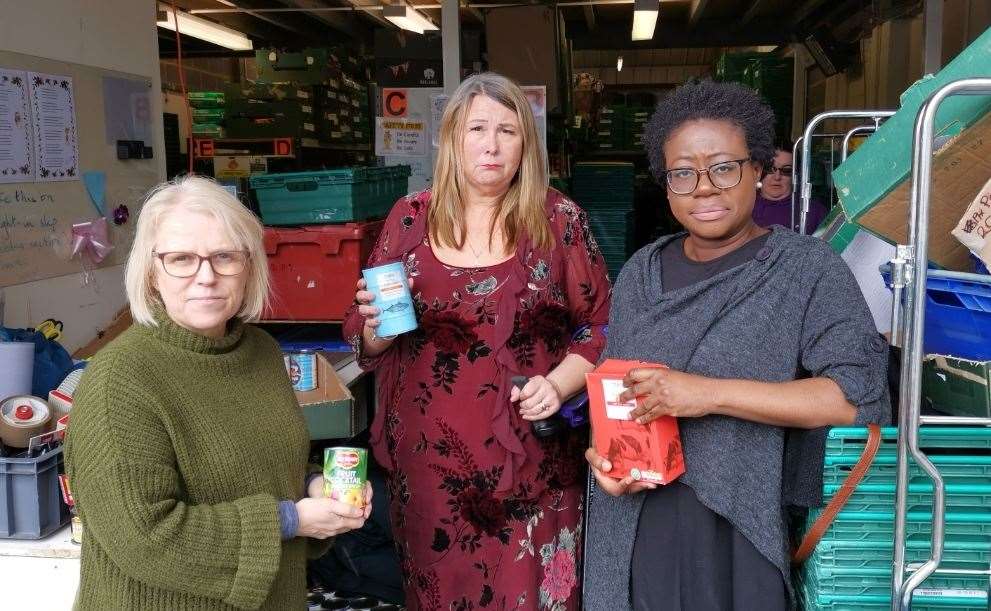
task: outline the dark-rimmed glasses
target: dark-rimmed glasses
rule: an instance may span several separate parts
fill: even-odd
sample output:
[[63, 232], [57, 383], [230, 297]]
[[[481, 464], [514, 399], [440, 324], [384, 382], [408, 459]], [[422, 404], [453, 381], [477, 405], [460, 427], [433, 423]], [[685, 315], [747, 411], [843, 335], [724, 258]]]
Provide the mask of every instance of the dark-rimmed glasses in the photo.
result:
[[730, 189], [738, 185], [742, 179], [742, 170], [743, 164], [749, 162], [749, 159], [738, 159], [713, 164], [701, 170], [689, 167], [673, 168], [663, 172], [669, 189], [674, 193], [680, 195], [687, 195], [693, 193], [697, 188], [703, 173], [707, 174], [712, 185], [722, 190]]
[[198, 273], [204, 260], [209, 260], [213, 272], [222, 276], [236, 276], [244, 271], [250, 254], [243, 251], [225, 251], [211, 254], [207, 256], [202, 256], [196, 253], [186, 252], [169, 252], [159, 253], [153, 251], [153, 255], [161, 261], [164, 271], [171, 276], [178, 278], [190, 278]]

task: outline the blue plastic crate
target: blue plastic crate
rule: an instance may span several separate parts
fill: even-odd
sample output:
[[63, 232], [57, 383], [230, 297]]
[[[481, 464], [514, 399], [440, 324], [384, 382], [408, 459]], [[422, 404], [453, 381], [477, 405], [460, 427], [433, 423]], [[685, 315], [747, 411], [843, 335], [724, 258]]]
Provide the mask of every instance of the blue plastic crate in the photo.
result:
[[[948, 484], [944, 486], [946, 507], [950, 511], [991, 512], [991, 485]], [[895, 506], [896, 488], [895, 484], [872, 484], [861, 482], [844, 507], [847, 512], [864, 511], [886, 511]], [[929, 482], [909, 484], [906, 497], [908, 506], [931, 506], [933, 498], [932, 492], [933, 486]], [[826, 484], [823, 489], [824, 503], [832, 498], [842, 486], [838, 484]]]
[[[894, 507], [890, 511], [868, 512], [853, 512], [841, 511], [823, 537], [822, 541], [858, 541], [893, 542], [894, 516]], [[945, 517], [945, 540], [966, 541], [991, 546], [991, 513], [961, 512], [946, 512]], [[932, 519], [931, 508], [926, 506], [908, 507], [906, 530], [907, 540], [929, 540], [932, 528]], [[806, 525], [810, 526], [818, 516], [821, 510], [810, 511]]]
[[[929, 270], [927, 277], [927, 295], [923, 345], [925, 353], [947, 355], [974, 360], [991, 360], [991, 276]], [[890, 284], [890, 272], [882, 271], [886, 284]]]
[[[845, 595], [818, 593], [810, 589], [799, 581], [799, 593], [804, 611], [891, 611], [891, 594], [855, 595]], [[971, 596], [936, 596], [917, 591], [914, 595], [912, 607], [913, 611], [929, 611], [949, 609], [956, 611], [987, 611], [987, 594]]]

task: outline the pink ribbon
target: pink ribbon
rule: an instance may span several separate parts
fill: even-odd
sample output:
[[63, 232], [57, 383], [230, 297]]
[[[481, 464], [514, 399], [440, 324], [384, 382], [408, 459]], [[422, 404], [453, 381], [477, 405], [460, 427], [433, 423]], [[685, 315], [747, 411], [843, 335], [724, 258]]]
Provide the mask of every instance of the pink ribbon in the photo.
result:
[[101, 263], [114, 248], [108, 237], [108, 227], [106, 218], [102, 217], [95, 220], [73, 224], [71, 232], [72, 240], [72, 257], [86, 253], [95, 265]]

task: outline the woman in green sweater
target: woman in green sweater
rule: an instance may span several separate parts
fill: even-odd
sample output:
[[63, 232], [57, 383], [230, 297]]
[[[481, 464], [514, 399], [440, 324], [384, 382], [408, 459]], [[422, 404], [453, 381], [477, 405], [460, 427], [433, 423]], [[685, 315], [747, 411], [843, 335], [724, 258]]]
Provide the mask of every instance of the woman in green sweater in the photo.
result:
[[305, 564], [309, 542], [311, 555], [327, 547], [318, 541], [361, 526], [370, 512], [370, 490], [364, 511], [323, 496], [323, 476], [307, 476], [308, 434], [275, 340], [243, 321], [258, 319], [268, 295], [268, 273], [260, 224], [235, 198], [211, 180], [189, 176], [160, 186], [145, 200], [124, 277], [134, 325], [100, 352], [88, 367], [77, 392], [66, 444], [67, 470], [85, 530], [77, 610], [152, 610], [305, 609]]

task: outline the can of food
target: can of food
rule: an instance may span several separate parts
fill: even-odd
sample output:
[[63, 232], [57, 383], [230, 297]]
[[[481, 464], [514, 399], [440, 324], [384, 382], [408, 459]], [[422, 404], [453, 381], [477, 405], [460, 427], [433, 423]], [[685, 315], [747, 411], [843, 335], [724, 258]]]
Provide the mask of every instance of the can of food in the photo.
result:
[[81, 520], [78, 515], [73, 514], [71, 518], [71, 523], [70, 534], [72, 542], [81, 545], [83, 534], [83, 528]]
[[316, 355], [313, 351], [302, 350], [304, 351], [295, 352], [284, 355], [285, 366], [294, 390], [303, 392], [314, 390], [317, 386], [317, 378]]
[[406, 271], [402, 263], [396, 262], [362, 270], [362, 274], [368, 290], [374, 294], [373, 305], [381, 310], [378, 316], [380, 324], [376, 331], [377, 336], [388, 338], [417, 329], [415, 308], [411, 295]]
[[324, 476], [325, 480], [325, 495], [329, 497], [352, 505], [356, 507], [364, 507], [365, 503], [364, 494], [364, 488], [367, 481], [367, 450], [361, 448], [341, 447], [325, 448]]

